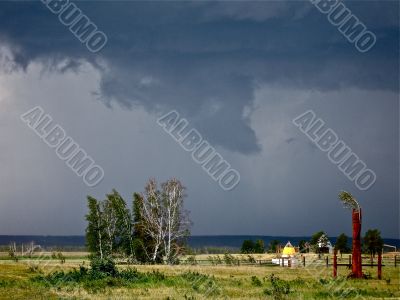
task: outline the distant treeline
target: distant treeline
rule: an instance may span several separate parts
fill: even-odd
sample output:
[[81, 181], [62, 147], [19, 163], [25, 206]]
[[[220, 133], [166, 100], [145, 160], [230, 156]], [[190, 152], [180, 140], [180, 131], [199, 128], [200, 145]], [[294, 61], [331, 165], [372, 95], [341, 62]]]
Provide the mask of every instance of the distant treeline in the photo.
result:
[[[296, 245], [302, 240], [310, 240], [310, 236], [299, 237], [283, 236], [272, 236], [236, 235], [205, 236], [190, 236], [187, 241], [188, 246], [197, 253], [213, 254], [211, 249], [218, 251], [225, 248], [229, 252], [234, 252], [241, 248], [241, 246], [244, 240], [253, 240], [262, 239], [267, 246], [271, 240], [279, 240], [282, 245], [289, 241]], [[20, 235], [0, 235], [0, 251], [8, 251], [11, 242], [15, 242], [19, 245], [22, 244], [27, 244], [33, 241], [36, 244], [41, 246], [46, 250], [53, 251], [57, 250], [70, 251], [86, 251], [85, 240], [85, 236], [48, 236], [28, 235], [24, 236]], [[400, 248], [400, 239], [384, 239], [384, 243]], [[330, 241], [334, 244], [336, 244], [336, 237], [329, 237]], [[349, 236], [349, 243], [351, 243], [351, 239]]]

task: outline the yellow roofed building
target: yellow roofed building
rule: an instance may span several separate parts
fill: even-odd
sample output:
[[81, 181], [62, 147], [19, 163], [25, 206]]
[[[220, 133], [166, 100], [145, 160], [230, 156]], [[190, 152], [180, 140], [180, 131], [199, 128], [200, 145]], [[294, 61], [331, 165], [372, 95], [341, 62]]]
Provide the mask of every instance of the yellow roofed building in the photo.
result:
[[282, 257], [291, 257], [295, 256], [296, 252], [294, 247], [293, 247], [289, 241], [288, 242], [285, 246], [282, 253]]
[[277, 264], [283, 267], [294, 267], [298, 266], [298, 260], [296, 257], [296, 251], [292, 244], [288, 241], [283, 250], [280, 257], [276, 258], [274, 258], [270, 261], [274, 264]]

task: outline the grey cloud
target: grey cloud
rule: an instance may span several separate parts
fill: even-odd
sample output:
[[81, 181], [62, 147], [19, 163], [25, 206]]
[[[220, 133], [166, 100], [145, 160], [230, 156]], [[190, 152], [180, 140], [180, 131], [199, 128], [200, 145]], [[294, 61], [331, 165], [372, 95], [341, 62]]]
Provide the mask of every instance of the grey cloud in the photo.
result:
[[[191, 3], [169, 2], [121, 2], [110, 4], [106, 2], [79, 2], [79, 6], [109, 35], [109, 43], [99, 56], [93, 56], [41, 3], [2, 3], [4, 19], [0, 20], [0, 32], [15, 49], [14, 63], [25, 68], [33, 60], [41, 60], [50, 68], [65, 59], [69, 62], [51, 70], [62, 71], [77, 68], [80, 60], [87, 60], [101, 70], [100, 99], [110, 107], [115, 102], [125, 108], [144, 107], [149, 111], [158, 114], [174, 108], [192, 120], [193, 124], [214, 144], [242, 153], [257, 153], [260, 149], [255, 134], [244, 115], [246, 109], [252, 109], [255, 89], [259, 84], [277, 83], [291, 87], [320, 90], [328, 90], [356, 87], [373, 90], [378, 89], [398, 90], [397, 72], [398, 68], [396, 34], [392, 24], [399, 18], [389, 13], [390, 22], [382, 23], [387, 30], [381, 33], [376, 47], [367, 55], [360, 55], [332, 25], [308, 2], [268, 2], [245, 3], [219, 2]], [[353, 7], [363, 16], [368, 16], [366, 4]], [[385, 12], [376, 11], [376, 19], [382, 19], [387, 9], [396, 7], [385, 3]], [[104, 68], [98, 62], [99, 57], [108, 66]]]
[[[314, 109], [378, 174], [378, 180], [372, 191], [356, 193], [365, 208], [365, 229], [379, 227], [385, 236], [398, 235], [398, 85], [398, 26], [393, 25], [399, 18], [386, 8], [397, 9], [397, 3], [385, 2], [379, 10], [369, 1], [350, 7], [372, 28], [377, 28], [378, 44], [363, 56], [308, 2], [279, 4], [268, 2], [251, 2], [245, 7], [233, 3], [133, 2], [78, 2], [79, 6], [109, 35], [109, 43], [99, 55], [93, 55], [39, 2], [0, 2], [0, 34], [3, 46], [13, 48], [6, 64], [11, 71], [19, 65], [19, 70], [2, 81], [0, 102], [9, 91], [8, 102], [1, 102], [2, 143], [0, 180], [2, 184], [0, 208], [0, 226], [4, 232], [33, 233], [83, 233], [86, 193], [101, 197], [115, 186], [130, 202], [131, 192], [142, 190], [146, 179], [155, 175], [160, 181], [172, 176], [180, 177], [188, 188], [188, 207], [192, 212], [196, 234], [240, 233], [279, 234], [308, 234], [325, 228], [331, 234], [350, 231], [349, 216], [336, 200], [337, 191], [344, 188], [353, 191], [354, 187], [312, 142], [290, 123], [293, 118], [308, 109]], [[17, 114], [34, 104], [44, 106], [104, 168], [106, 175], [104, 182], [94, 190], [86, 190], [80, 181], [34, 136], [21, 125]], [[224, 193], [156, 123], [156, 115], [175, 108], [213, 144], [229, 163], [240, 172], [242, 180], [235, 192]], [[90, 93], [98, 88], [96, 96], [106, 105], [96, 101]], [[11, 110], [6, 108], [9, 102], [16, 106]], [[62, 210], [63, 218], [53, 219]], [[24, 218], [22, 225], [15, 216]]]

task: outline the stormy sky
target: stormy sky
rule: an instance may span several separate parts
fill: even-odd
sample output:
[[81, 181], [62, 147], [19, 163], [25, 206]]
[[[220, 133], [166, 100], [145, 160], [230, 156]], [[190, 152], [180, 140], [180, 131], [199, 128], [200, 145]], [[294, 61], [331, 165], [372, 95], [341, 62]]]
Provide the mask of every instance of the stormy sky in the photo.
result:
[[[106, 46], [97, 53], [91, 53], [41, 1], [0, 1], [0, 234], [84, 234], [87, 194], [101, 199], [115, 187], [130, 204], [133, 192], [142, 192], [147, 179], [154, 177], [160, 182], [172, 177], [179, 178], [187, 188], [186, 206], [191, 212], [193, 234], [309, 235], [322, 229], [332, 236], [351, 232], [350, 212], [343, 208], [337, 197], [340, 190], [347, 190], [357, 198], [363, 209], [363, 231], [377, 227], [385, 237], [399, 237], [399, 1], [344, 1], [345, 5], [378, 37], [375, 46], [366, 53], [360, 53], [310, 1], [209, 2], [205, 1], [151, 1], [145, 2], [77, 1], [73, 2], [109, 37]], [[40, 106], [106, 171], [103, 181], [95, 187], [88, 187], [57, 156], [19, 117], [34, 106]], [[233, 191], [224, 191], [157, 123], [158, 117], [175, 109], [240, 173], [241, 181]], [[307, 110], [313, 110], [377, 175], [376, 183], [369, 190], [361, 191], [292, 123], [293, 119]]]

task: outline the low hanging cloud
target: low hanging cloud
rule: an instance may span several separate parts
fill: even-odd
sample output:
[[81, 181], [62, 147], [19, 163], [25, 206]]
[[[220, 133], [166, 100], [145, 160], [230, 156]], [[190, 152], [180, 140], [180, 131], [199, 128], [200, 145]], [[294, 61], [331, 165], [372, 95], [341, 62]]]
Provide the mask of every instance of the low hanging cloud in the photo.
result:
[[[377, 32], [379, 43], [369, 54], [359, 55], [310, 3], [268, 1], [247, 4], [222, 2], [206, 3], [125, 2], [111, 4], [103, 2], [79, 2], [79, 7], [108, 34], [109, 42], [99, 55], [88, 52], [42, 3], [1, 2], [0, 39], [12, 50], [14, 67], [26, 68], [32, 60], [41, 60], [48, 69], [61, 72], [70, 69], [77, 69], [82, 61], [88, 61], [101, 71], [102, 76], [97, 97], [110, 107], [116, 103], [127, 109], [142, 107], [154, 114], [161, 114], [171, 109], [178, 109], [214, 144], [239, 153], [256, 153], [260, 151], [260, 146], [245, 112], [252, 112], [255, 91], [260, 84], [278, 84], [300, 89], [329, 90], [351, 87], [366, 89], [397, 90], [397, 46], [393, 39], [396, 33], [394, 20], [385, 23], [377, 22], [381, 31]], [[387, 8], [395, 8], [396, 4], [384, 4], [384, 10], [375, 12], [377, 21], [386, 17]], [[368, 11], [361, 5], [357, 12], [369, 16]], [[62, 68], [55, 68], [61, 60], [65, 62]], [[391, 19], [396, 18], [393, 14], [388, 14]], [[369, 28], [374, 28], [374, 24], [368, 24]]]

